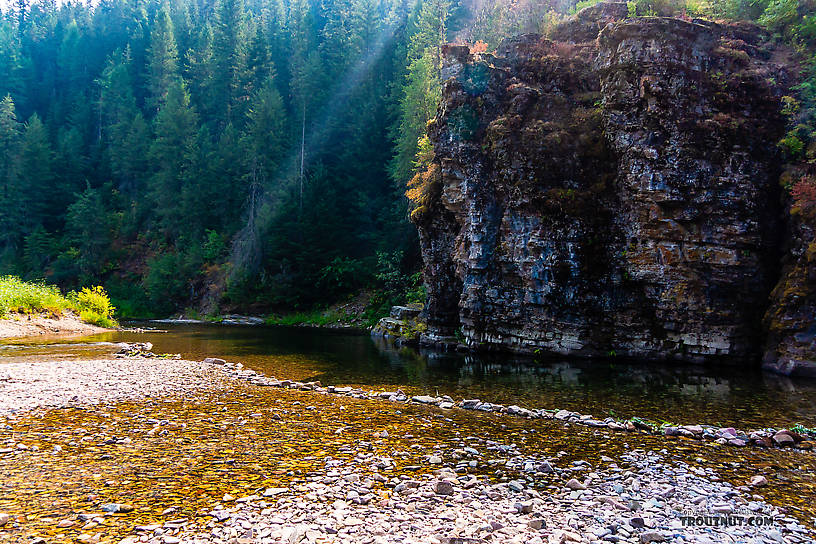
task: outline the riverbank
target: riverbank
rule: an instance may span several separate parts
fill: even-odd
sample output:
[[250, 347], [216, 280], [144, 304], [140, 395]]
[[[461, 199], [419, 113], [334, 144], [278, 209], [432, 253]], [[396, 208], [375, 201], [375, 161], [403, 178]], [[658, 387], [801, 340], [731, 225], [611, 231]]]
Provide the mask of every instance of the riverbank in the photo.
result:
[[230, 363], [214, 357], [204, 361], [221, 367], [232, 377], [246, 380], [255, 385], [312, 391], [364, 399], [387, 400], [394, 403], [430, 406], [446, 411], [460, 410], [482, 412], [534, 420], [541, 419], [558, 421], [565, 425], [576, 425], [625, 433], [643, 433], [656, 436], [704, 441], [712, 441], [716, 444], [738, 448], [749, 446], [764, 448], [776, 447], [783, 448], [792, 448], [806, 452], [812, 452], [816, 443], [816, 430], [799, 426], [778, 429], [770, 428], [744, 430], [707, 424], [703, 422], [676, 424], [652, 422], [638, 417], [622, 420], [611, 417], [599, 419], [587, 414], [561, 409], [526, 408], [516, 405], [508, 406], [478, 399], [464, 399], [458, 402], [448, 395], [409, 395], [400, 390], [394, 391], [381, 391], [365, 390], [348, 386], [339, 387], [332, 385], [323, 386], [320, 382], [302, 382], [286, 379], [269, 378], [253, 370], [244, 369], [241, 363]]
[[373, 293], [364, 290], [347, 301], [336, 303], [327, 307], [309, 310], [257, 315], [234, 314], [203, 315], [190, 308], [175, 318], [152, 320], [161, 323], [198, 324], [211, 323], [229, 325], [267, 325], [359, 331], [370, 331], [389, 311], [373, 300]]
[[166, 358], [118, 358], [101, 360], [8, 363], [0, 365], [0, 415], [24, 412], [36, 409], [54, 408], [87, 407], [105, 403], [143, 400], [147, 398], [174, 395], [191, 395], [204, 390], [210, 390], [220, 387], [224, 376], [210, 367], [194, 361], [174, 360], [170, 363]]
[[[488, 542], [542, 544], [621, 542], [644, 544], [655, 542], [711, 543], [719, 541], [809, 543], [816, 534], [755, 495], [742, 493], [718, 478], [713, 471], [694, 468], [682, 462], [672, 462], [655, 452], [635, 451], [622, 455], [618, 461], [606, 456], [599, 467], [579, 461], [560, 466], [545, 459], [525, 458], [512, 446], [471, 439], [463, 449], [435, 451], [425, 461], [440, 468], [420, 476], [384, 477], [377, 468], [389, 466], [389, 459], [359, 453], [352, 463], [329, 459], [324, 470], [309, 475], [304, 483], [286, 488], [266, 488], [256, 495], [236, 498], [228, 495], [209, 512], [205, 531], [193, 530], [187, 519], [135, 528], [138, 535], [123, 539], [123, 543], [193, 543], [261, 542], [307, 542], [476, 544]], [[516, 468], [516, 479], [499, 483], [465, 473], [468, 466], [480, 462], [484, 448], [505, 451], [504, 465]], [[538, 490], [530, 482], [546, 476], [548, 489]]]
[[[420, 402], [393, 403], [357, 390], [292, 383], [293, 387], [264, 387], [257, 372], [213, 359], [203, 362], [131, 357], [122, 359], [1, 365], [10, 380], [0, 380], [0, 397], [14, 399], [0, 429], [0, 512], [7, 512], [0, 539], [43, 538], [48, 542], [120, 543], [150, 542], [158, 544], [252, 542], [435, 542], [458, 543], [505, 542], [718, 542], [723, 540], [802, 543], [816, 536], [802, 520], [765, 500], [765, 492], [791, 492], [791, 481], [749, 481], [761, 464], [749, 457], [744, 472], [732, 472], [743, 463], [721, 451], [678, 448], [665, 440], [640, 433], [618, 435], [599, 429], [563, 425], [560, 421], [523, 419], [479, 410], [448, 410]], [[760, 527], [697, 526], [681, 519], [691, 511], [705, 518], [761, 519]], [[773, 458], [774, 467], [794, 466], [807, 472], [811, 455]]]
[[60, 335], [86, 335], [95, 334], [111, 330], [84, 322], [70, 310], [65, 310], [60, 315], [38, 314], [12, 314], [7, 317], [0, 319], [0, 338], [19, 338], [35, 336]]

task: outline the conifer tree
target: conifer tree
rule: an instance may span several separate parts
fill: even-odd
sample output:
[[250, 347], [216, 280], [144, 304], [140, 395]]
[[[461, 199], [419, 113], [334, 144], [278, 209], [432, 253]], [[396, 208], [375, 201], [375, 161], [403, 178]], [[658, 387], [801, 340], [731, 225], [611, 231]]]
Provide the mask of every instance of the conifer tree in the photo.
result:
[[247, 99], [248, 76], [247, 69], [247, 39], [245, 14], [242, 0], [217, 0], [213, 20], [213, 50], [215, 69], [212, 80], [213, 92], [219, 105], [222, 127], [230, 123], [243, 123], [242, 113]]
[[406, 79], [399, 105], [399, 118], [392, 132], [396, 141], [396, 154], [390, 165], [391, 176], [398, 182], [398, 187], [404, 187], [414, 174], [416, 157], [419, 147], [419, 142], [425, 133], [426, 124], [434, 115], [441, 96], [440, 72], [441, 68], [441, 47], [446, 40], [446, 32], [450, 6], [449, 0], [424, 0], [416, 16], [415, 29], [409, 40]]
[[190, 104], [189, 95], [182, 81], [177, 81], [168, 88], [166, 100], [155, 119], [154, 138], [148, 155], [154, 166], [155, 170], [150, 183], [150, 198], [156, 210], [157, 222], [164, 236], [173, 237], [179, 235], [186, 220], [181, 213], [182, 209], [179, 197], [182, 191], [185, 174], [191, 155], [195, 154], [195, 137], [198, 130], [197, 123], [197, 116]]
[[14, 249], [20, 217], [16, 205], [17, 192], [16, 179], [16, 164], [20, 135], [20, 124], [17, 120], [14, 103], [10, 95], [6, 95], [0, 102], [0, 254]]
[[46, 129], [39, 117], [35, 112], [25, 125], [18, 153], [16, 200], [21, 210], [21, 233], [28, 234], [37, 224], [54, 225], [58, 222], [58, 213], [59, 203], [55, 196], [54, 155]]
[[167, 99], [170, 88], [178, 86], [180, 78], [178, 67], [178, 52], [175, 39], [173, 23], [170, 17], [168, 5], [163, 3], [156, 15], [150, 35], [150, 44], [147, 60], [147, 88], [148, 96], [147, 103], [149, 110], [154, 113], [160, 109]]

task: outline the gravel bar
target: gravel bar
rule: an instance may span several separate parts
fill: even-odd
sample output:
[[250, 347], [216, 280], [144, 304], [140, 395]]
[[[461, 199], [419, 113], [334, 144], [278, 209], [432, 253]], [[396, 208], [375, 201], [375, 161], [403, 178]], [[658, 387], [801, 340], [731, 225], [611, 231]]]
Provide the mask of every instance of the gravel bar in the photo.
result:
[[224, 375], [208, 365], [193, 361], [139, 358], [121, 358], [123, 359], [12, 363], [0, 365], [0, 415], [16, 413], [41, 408], [53, 408], [87, 405], [190, 393], [216, 387], [224, 381]]

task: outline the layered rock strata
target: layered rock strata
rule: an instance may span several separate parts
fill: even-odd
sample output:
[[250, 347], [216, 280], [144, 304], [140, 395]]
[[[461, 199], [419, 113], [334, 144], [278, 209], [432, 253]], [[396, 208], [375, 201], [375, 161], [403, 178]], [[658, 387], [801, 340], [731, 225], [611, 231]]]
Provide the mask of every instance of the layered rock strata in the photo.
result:
[[771, 61], [765, 35], [756, 27], [654, 17], [627, 19], [624, 4], [598, 4], [555, 32], [556, 42], [529, 34], [506, 42], [495, 54], [471, 54], [467, 47], [449, 46], [445, 49], [443, 101], [429, 131], [436, 155], [426, 177], [425, 198], [413, 216], [419, 230], [429, 296], [424, 315], [429, 327], [422, 340], [431, 343], [464, 343], [471, 347], [593, 356], [622, 356], [691, 362], [756, 360], [763, 347], [762, 318], [780, 271], [783, 226], [776, 143], [784, 131], [779, 99], [788, 75]]

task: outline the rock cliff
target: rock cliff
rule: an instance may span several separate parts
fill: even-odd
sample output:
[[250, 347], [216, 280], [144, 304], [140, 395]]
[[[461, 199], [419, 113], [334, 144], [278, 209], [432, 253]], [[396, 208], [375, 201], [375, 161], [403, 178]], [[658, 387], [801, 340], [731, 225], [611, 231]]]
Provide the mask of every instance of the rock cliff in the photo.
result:
[[693, 362], [758, 360], [764, 343], [762, 319], [780, 272], [785, 225], [775, 144], [785, 130], [778, 100], [788, 75], [771, 61], [767, 38], [757, 27], [655, 17], [626, 19], [626, 4], [604, 3], [584, 11], [552, 34], [557, 42], [530, 35], [509, 40], [494, 54], [472, 54], [466, 46], [448, 46], [445, 51], [443, 99], [436, 119], [428, 126], [436, 157], [424, 177], [426, 198], [412, 216], [419, 230], [429, 296], [425, 311], [428, 327], [422, 341], [433, 343], [464, 343], [472, 347], [593, 356], [611, 355]]

